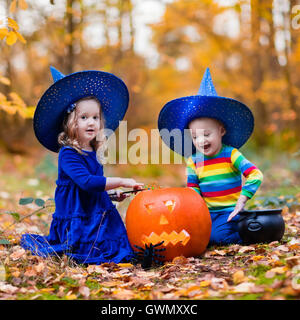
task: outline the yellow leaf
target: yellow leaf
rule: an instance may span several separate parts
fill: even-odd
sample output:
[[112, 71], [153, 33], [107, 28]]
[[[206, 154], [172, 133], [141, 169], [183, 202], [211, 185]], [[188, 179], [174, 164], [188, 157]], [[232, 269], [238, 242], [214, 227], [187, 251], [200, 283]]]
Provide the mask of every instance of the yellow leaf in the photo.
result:
[[8, 23], [8, 26], [13, 29], [16, 30], [20, 29], [19, 28], [19, 27], [16, 21], [8, 17], [7, 19]]
[[4, 265], [3, 266], [0, 262], [0, 281], [5, 281], [6, 277], [6, 271]]
[[17, 0], [13, 0], [11, 3], [9, 10], [12, 14], [13, 13], [16, 11]]
[[233, 280], [234, 284], [237, 284], [248, 281], [249, 279], [247, 278], [242, 270], [240, 270], [236, 272], [233, 275]]
[[19, 95], [15, 92], [10, 92], [9, 95], [12, 100], [15, 104], [20, 106], [22, 107], [26, 107], [26, 104], [25, 103]]
[[25, 107], [27, 108], [18, 109], [18, 111], [23, 118], [28, 119], [32, 119], [34, 117], [34, 113], [36, 108], [34, 107]]
[[26, 41], [22, 35], [17, 31], [15, 29], [15, 32], [19, 40], [20, 41], [25, 44], [26, 42]]
[[5, 38], [9, 33], [9, 31], [5, 28], [0, 28], [0, 38], [1, 40]]
[[6, 85], [10, 85], [11, 83], [9, 79], [5, 77], [1, 76], [0, 77], [0, 82]]
[[118, 263], [117, 265], [122, 268], [129, 268], [134, 266], [130, 263]]
[[203, 280], [205, 281], [201, 281], [199, 285], [201, 286], [199, 287], [206, 287], [210, 285], [211, 281], [209, 280]]
[[285, 266], [283, 267], [276, 267], [271, 269], [270, 271], [275, 273], [276, 274], [283, 274], [289, 269]]
[[7, 101], [7, 99], [5, 95], [0, 92], [0, 102]]
[[28, 6], [25, 0], [19, 0], [19, 5], [22, 10], [26, 10], [28, 7]]
[[68, 300], [73, 300], [77, 299], [77, 296], [74, 294], [69, 294], [71, 295], [67, 295], [66, 298]]
[[6, 38], [6, 43], [9, 45], [13, 45], [17, 40], [17, 36], [15, 32], [14, 31], [10, 31], [7, 37]]
[[41, 291], [39, 292], [46, 293], [51, 292], [55, 290], [55, 288], [43, 288], [39, 290]]

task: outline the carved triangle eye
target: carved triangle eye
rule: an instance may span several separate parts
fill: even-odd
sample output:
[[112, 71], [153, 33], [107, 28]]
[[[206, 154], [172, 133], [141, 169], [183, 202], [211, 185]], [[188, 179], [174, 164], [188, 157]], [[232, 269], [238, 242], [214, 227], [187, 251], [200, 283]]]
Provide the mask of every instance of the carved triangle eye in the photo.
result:
[[169, 201], [164, 201], [165, 206], [167, 207], [170, 212], [172, 212], [174, 209], [175, 205], [175, 201], [171, 200], [167, 200]]
[[154, 206], [151, 202], [150, 204], [145, 204], [145, 207], [148, 213], [151, 213], [152, 209], [153, 211]]

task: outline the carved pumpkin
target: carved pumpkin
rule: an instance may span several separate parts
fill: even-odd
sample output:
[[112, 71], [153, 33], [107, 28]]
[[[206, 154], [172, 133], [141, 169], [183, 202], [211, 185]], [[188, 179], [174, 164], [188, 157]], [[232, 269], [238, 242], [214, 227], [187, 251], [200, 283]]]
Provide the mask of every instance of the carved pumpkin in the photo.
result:
[[134, 245], [142, 246], [143, 247], [147, 244], [156, 244], [164, 240], [164, 244], [161, 247], [165, 246], [167, 250], [161, 253], [166, 256], [164, 260], [172, 260], [174, 257], [182, 255], [186, 257], [195, 256], [199, 255], [205, 251], [209, 241], [211, 230], [211, 220], [209, 211], [204, 201], [198, 193], [190, 188], [162, 188], [164, 189], [148, 190], [138, 193], [128, 206], [126, 217], [126, 225], [128, 237], [131, 245], [135, 250]]

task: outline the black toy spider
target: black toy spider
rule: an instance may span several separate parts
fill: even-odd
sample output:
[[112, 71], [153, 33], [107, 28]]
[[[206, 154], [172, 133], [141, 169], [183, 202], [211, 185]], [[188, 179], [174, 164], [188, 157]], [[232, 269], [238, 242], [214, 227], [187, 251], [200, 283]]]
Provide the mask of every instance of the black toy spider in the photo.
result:
[[157, 252], [161, 252], [166, 250], [166, 248], [162, 248], [158, 249], [156, 248], [161, 245], [165, 242], [163, 241], [160, 242], [154, 245], [151, 242], [149, 245], [145, 244], [145, 248], [135, 245], [133, 246], [140, 250], [139, 252], [135, 252], [135, 259], [139, 262], [141, 262], [141, 266], [143, 269], [147, 269], [151, 268], [152, 264], [155, 263], [161, 265], [164, 263], [154, 258], [164, 258], [165, 256], [158, 254], [157, 253]]

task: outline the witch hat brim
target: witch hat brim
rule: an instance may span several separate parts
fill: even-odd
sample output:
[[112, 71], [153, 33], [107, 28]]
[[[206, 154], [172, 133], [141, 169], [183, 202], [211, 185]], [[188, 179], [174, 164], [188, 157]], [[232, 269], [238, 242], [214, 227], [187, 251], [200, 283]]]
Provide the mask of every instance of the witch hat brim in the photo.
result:
[[245, 144], [253, 132], [254, 126], [254, 118], [250, 109], [244, 104], [234, 99], [218, 96], [215, 90], [210, 77], [209, 69], [207, 69], [201, 84], [198, 95], [184, 97], [172, 100], [165, 105], [160, 112], [158, 120], [158, 127], [161, 133], [162, 129], [166, 129], [170, 132], [175, 129], [179, 129], [182, 133], [180, 142], [176, 141], [169, 135], [165, 135], [161, 134], [161, 138], [169, 148], [183, 156], [188, 157], [197, 151], [193, 145], [191, 136], [187, 129], [190, 122], [195, 119], [204, 117], [217, 119], [222, 122], [226, 130], [226, 134], [223, 137], [222, 142], [233, 147], [238, 148]]
[[105, 128], [115, 131], [118, 127], [120, 122], [124, 117], [128, 107], [129, 99], [129, 93], [125, 84], [121, 79], [110, 73], [92, 70], [76, 72], [65, 76], [52, 67], [51, 70], [53, 78], [55, 82], [48, 88], [39, 101], [35, 112], [33, 122], [35, 134], [40, 143], [48, 149], [54, 152], [58, 152], [60, 147], [57, 140], [59, 133], [63, 131], [62, 124], [64, 119], [70, 106], [78, 100], [88, 96], [95, 96], [100, 102], [105, 124]]

